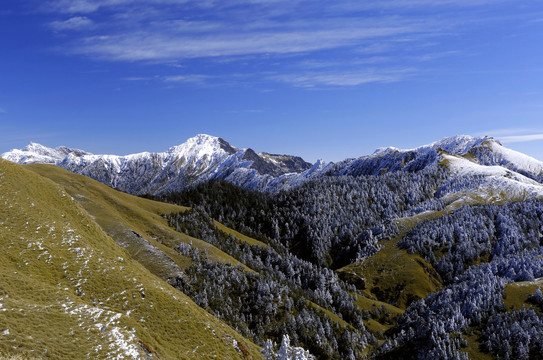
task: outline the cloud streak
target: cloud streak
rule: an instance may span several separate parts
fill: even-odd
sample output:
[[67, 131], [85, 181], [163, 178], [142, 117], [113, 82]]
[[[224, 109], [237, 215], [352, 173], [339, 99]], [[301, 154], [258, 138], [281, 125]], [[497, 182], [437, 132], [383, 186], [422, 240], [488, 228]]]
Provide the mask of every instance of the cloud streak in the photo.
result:
[[[325, 3], [316, 4], [311, 1], [261, 0], [236, 0], [227, 2], [208, 0], [55, 0], [49, 2], [48, 10], [62, 13], [87, 14], [86, 16], [74, 16], [67, 20], [56, 20], [49, 25], [57, 31], [88, 28], [87, 35], [75, 38], [65, 49], [72, 53], [84, 55], [103, 60], [118, 61], [165, 61], [198, 58], [277, 54], [283, 55], [350, 49], [365, 53], [369, 49], [376, 54], [389, 50], [391, 46], [382, 44], [402, 38], [411, 42], [447, 31], [449, 25], [429, 17], [424, 19], [398, 16], [365, 16], [344, 10], [334, 10], [335, 6]], [[339, 0], [342, 5], [352, 2]]]
[[369, 41], [375, 41], [400, 35], [420, 33], [424, 31], [416, 24], [392, 24], [381, 26], [364, 26], [359, 24], [355, 27], [345, 23], [338, 19], [338, 23], [323, 29], [307, 29], [303, 27], [289, 31], [277, 31], [265, 30], [248, 33], [229, 32], [217, 23], [216, 27], [219, 31], [205, 34], [190, 32], [168, 31], [164, 29], [156, 29], [152, 31], [145, 31], [129, 32], [117, 35], [95, 36], [85, 38], [72, 48], [72, 52], [109, 60], [126, 61], [164, 60], [212, 57], [252, 55], [257, 54], [287, 54], [320, 51], [352, 46]]
[[504, 144], [509, 143], [521, 143], [535, 141], [539, 140], [543, 140], [543, 130], [536, 128], [518, 127], [520, 128], [510, 128], [496, 129], [488, 131], [477, 133], [474, 135], [483, 136], [488, 135], [492, 136], [497, 139]]
[[162, 80], [166, 82], [179, 83], [187, 83], [202, 84], [206, 83], [207, 80], [211, 78], [212, 77], [205, 75], [193, 74], [189, 74], [187, 75], [181, 75], [167, 76], [162, 78]]
[[356, 86], [371, 83], [385, 83], [398, 82], [415, 73], [415, 69], [399, 69], [401, 70], [359, 71], [333, 72], [313, 72], [302, 74], [288, 74], [272, 76], [269, 79], [292, 84], [296, 86], [301, 87], [334, 86]]
[[[309, 0], [231, 0], [227, 2], [220, 0], [52, 0], [45, 3], [49, 11], [56, 11], [66, 13], [92, 13], [102, 9], [124, 7], [128, 6], [179, 5], [189, 4], [193, 6], [204, 8], [220, 8], [237, 7], [241, 5], [247, 6], [274, 7], [278, 9], [285, 7], [293, 8], [291, 7], [301, 4], [307, 4], [313, 2]], [[430, 0], [368, 0], [359, 2], [347, 1], [337, 1], [328, 5], [328, 8], [344, 11], [375, 9], [381, 10], [388, 9], [397, 9], [419, 7], [426, 8], [433, 7], [442, 8], [447, 6], [466, 7], [476, 7], [486, 5], [506, 2], [508, 0], [442, 0], [438, 1]]]
[[[371, 83], [397, 82], [415, 76], [424, 62], [426, 69], [446, 59], [469, 55], [472, 51], [448, 45], [448, 39], [459, 36], [468, 26], [479, 26], [486, 21], [497, 21], [485, 5], [492, 2], [500, 5], [514, 0], [446, 0], [442, 1], [420, 0], [383, 0], [318, 2], [307, 0], [50, 0], [45, 3], [47, 11], [63, 18], [49, 23], [50, 28], [66, 35], [58, 49], [68, 55], [83, 56], [98, 61], [137, 63], [149, 65], [182, 65], [186, 72], [181, 76], [169, 76], [166, 70], [156, 76], [158, 80], [173, 83], [207, 84], [210, 78], [224, 78], [241, 71], [232, 67], [248, 68], [246, 73], [261, 74], [260, 80], [287, 83], [301, 87], [330, 86], [355, 86]], [[136, 73], [133, 79], [140, 80]]]
[[54, 21], [49, 24], [53, 29], [58, 31], [69, 30], [76, 30], [87, 29], [93, 27], [94, 23], [90, 19], [86, 17], [76, 16], [63, 21]]
[[520, 127], [518, 128], [510, 128], [494, 129], [475, 133], [474, 135], [479, 136], [491, 136], [495, 137], [506, 136], [517, 135], [529, 133], [538, 133], [540, 130], [532, 128]]
[[535, 134], [514, 135], [506, 136], [502, 136], [498, 138], [502, 143], [519, 143], [535, 141], [539, 140], [543, 140], [543, 133], [533, 133]]

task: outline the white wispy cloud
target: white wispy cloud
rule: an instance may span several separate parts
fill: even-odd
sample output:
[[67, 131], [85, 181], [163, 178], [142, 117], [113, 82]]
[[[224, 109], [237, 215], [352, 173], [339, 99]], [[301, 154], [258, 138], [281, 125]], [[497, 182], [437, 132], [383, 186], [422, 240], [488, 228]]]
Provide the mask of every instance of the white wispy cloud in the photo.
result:
[[[322, 15], [330, 9], [328, 4], [309, 1], [259, 0], [214, 1], [190, 0], [54, 0], [49, 2], [49, 8], [61, 13], [91, 13], [107, 7], [107, 12], [100, 12], [103, 17], [96, 23], [97, 31], [77, 39], [64, 48], [73, 53], [82, 54], [101, 59], [123, 61], [150, 61], [208, 57], [223, 57], [256, 54], [287, 54], [336, 49], [351, 47], [362, 53], [378, 53], [384, 50], [383, 40], [404, 37], [412, 39], [438, 33], [443, 30], [443, 23], [430, 18], [424, 20], [404, 18], [396, 16], [374, 18], [354, 16], [344, 12], [333, 15]], [[51, 24], [56, 30], [78, 28], [94, 24], [86, 16], [75, 16], [68, 20], [56, 21]], [[208, 20], [202, 20], [204, 14], [211, 15]], [[248, 6], [235, 6], [241, 4]]]
[[66, 13], [90, 13], [98, 10], [101, 6], [99, 1], [85, 0], [59, 0], [55, 1], [51, 1], [44, 4], [46, 10], [52, 11], [56, 11]]
[[337, 72], [313, 72], [302, 74], [287, 74], [271, 76], [270, 79], [293, 84], [302, 87], [314, 87], [323, 85], [332, 86], [355, 86], [370, 83], [388, 83], [401, 81], [408, 76], [412, 75], [415, 71], [414, 69], [399, 69], [401, 70], [359, 71]]
[[212, 77], [207, 75], [193, 74], [188, 74], [186, 75], [180, 75], [166, 76], [161, 78], [161, 80], [166, 82], [181, 83], [189, 83], [202, 84], [206, 83], [207, 80], [211, 78]]
[[413, 57], [414, 60], [417, 61], [425, 62], [432, 61], [443, 58], [447, 57], [456, 56], [466, 56], [466, 53], [462, 51], [456, 50], [451, 50], [449, 51], [440, 52], [434, 53], [428, 53], [420, 55]]
[[495, 4], [509, 1], [507, 0], [441, 0], [437, 1], [433, 0], [365, 0], [367, 1], [349, 2], [339, 2], [337, 6], [352, 9], [380, 9], [403, 8], [421, 7], [426, 8], [440, 8], [448, 6], [465, 7], [476, 7], [491, 4]]
[[121, 80], [128, 81], [147, 81], [156, 79], [156, 77], [141, 77], [135, 76], [133, 77], [127, 77], [121, 78]]
[[[63, 53], [88, 57], [99, 61], [138, 62], [150, 65], [183, 63], [187, 74], [167, 76], [157, 75], [157, 80], [172, 83], [208, 84], [211, 77], [220, 76], [223, 84], [229, 83], [224, 79], [233, 74], [231, 69], [215, 71], [220, 67], [226, 68], [232, 65], [255, 67], [248, 71], [261, 74], [260, 80], [285, 82], [304, 87], [325, 86], [353, 86], [375, 82], [397, 82], [415, 74], [422, 61], [427, 69], [443, 58], [469, 54], [470, 50], [452, 48], [446, 44], [449, 36], [459, 36], [466, 26], [479, 26], [486, 21], [501, 21], [492, 18], [488, 3], [511, 3], [515, 0], [383, 0], [318, 2], [311, 0], [46, 0], [46, 11], [65, 17], [67, 13], [72, 18], [54, 21], [49, 25], [56, 30], [80, 30], [67, 34], [65, 43], [58, 47]], [[205, 70], [199, 65], [190, 68], [190, 63], [207, 62]], [[124, 80], [152, 80], [145, 77], [135, 76]], [[273, 70], [274, 75], [264, 74]], [[459, 6], [466, 11], [458, 11]]]
[[520, 143], [541, 140], [543, 140], [543, 129], [539, 128], [517, 127], [519, 128], [508, 128], [494, 129], [482, 132], [476, 133], [473, 135], [480, 136], [491, 136], [497, 139], [503, 143]]
[[76, 16], [63, 21], [54, 21], [49, 24], [54, 29], [58, 31], [67, 30], [78, 30], [91, 28], [94, 24], [92, 20], [86, 17]]
[[543, 130], [539, 129], [530, 128], [522, 127], [516, 128], [507, 128], [493, 129], [474, 133], [475, 136], [494, 136], [492, 137], [508, 136], [526, 134], [543, 132]]
[[543, 133], [535, 133], [533, 134], [514, 135], [506, 136], [499, 136], [498, 139], [503, 143], [517, 143], [534, 141], [539, 140], [543, 140]]
[[87, 37], [74, 45], [73, 52], [111, 60], [131, 61], [184, 59], [189, 58], [231, 56], [236, 56], [254, 54], [286, 54], [325, 50], [355, 45], [361, 42], [405, 34], [412, 34], [423, 31], [418, 24], [386, 24], [382, 26], [366, 26], [359, 24], [352, 26], [338, 19], [336, 24], [328, 28], [280, 30], [265, 30], [246, 33], [242, 32], [218, 31], [212, 33], [200, 34], [189, 32], [164, 31], [160, 28], [149, 31], [142, 30], [113, 35]]
[[162, 3], [184, 3], [188, 1], [173, 0], [169, 1], [165, 0], [50, 0], [43, 3], [44, 10], [54, 12], [68, 13], [72, 14], [81, 13], [87, 14], [95, 12], [103, 8], [109, 8], [130, 5], [143, 4], [154, 5]]
[[[315, 2], [312, 0], [231, 0], [227, 1], [219, 0], [50, 0], [45, 3], [47, 7], [50, 11], [56, 11], [68, 13], [92, 13], [104, 8], [120, 7], [130, 5], [145, 5], [149, 6], [158, 5], [173, 5], [188, 4], [204, 8], [219, 8], [238, 7], [239, 5], [273, 7], [276, 13], [281, 13], [284, 7], [290, 8], [300, 4], [310, 4]], [[401, 8], [422, 7], [424, 8], [435, 7], [441, 8], [445, 6], [476, 7], [491, 4], [495, 4], [509, 1], [507, 0], [441, 0], [437, 1], [433, 0], [368, 0], [364, 1], [336, 1], [328, 3], [326, 8], [333, 9], [338, 9], [342, 11], [348, 10]]]
[[0, 108], [0, 113], [6, 113], [6, 111], [2, 108]]

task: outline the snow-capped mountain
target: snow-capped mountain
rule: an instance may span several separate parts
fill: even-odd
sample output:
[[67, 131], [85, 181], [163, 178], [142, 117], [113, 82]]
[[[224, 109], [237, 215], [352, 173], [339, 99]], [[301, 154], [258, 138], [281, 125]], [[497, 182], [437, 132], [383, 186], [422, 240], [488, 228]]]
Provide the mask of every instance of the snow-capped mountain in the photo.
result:
[[443, 154], [463, 157], [474, 163], [486, 166], [501, 166], [507, 169], [521, 173], [531, 178], [535, 178], [543, 174], [543, 163], [529, 156], [504, 147], [495, 139], [487, 136], [479, 137], [474, 137], [466, 135], [457, 135], [459, 136], [448, 137], [430, 144], [411, 149], [399, 149], [394, 147], [380, 148], [370, 155], [346, 160], [335, 165], [334, 170], [339, 173], [349, 175], [376, 175], [391, 171], [416, 171], [421, 170], [431, 165], [435, 165], [443, 160]]
[[543, 163], [531, 157], [504, 147], [496, 140], [490, 137], [474, 137], [463, 135], [445, 138], [431, 144], [404, 150], [391, 147], [377, 149], [373, 154], [335, 163], [327, 163], [321, 160], [312, 165], [299, 157], [255, 152], [251, 149], [238, 149], [219, 137], [201, 134], [189, 139], [184, 143], [160, 153], [141, 153], [123, 156], [111, 155], [95, 155], [81, 150], [62, 147], [52, 149], [32, 142], [22, 150], [13, 150], [2, 155], [5, 159], [22, 164], [37, 163], [55, 164], [73, 172], [89, 176], [110, 186], [132, 194], [160, 194], [179, 191], [191, 185], [215, 179], [223, 179], [242, 187], [263, 191], [277, 191], [295, 186], [324, 175], [376, 175], [398, 171], [434, 171], [442, 167], [448, 168], [453, 176], [471, 175], [480, 177], [480, 191], [495, 193], [493, 189], [506, 188], [514, 192], [543, 196]]
[[56, 164], [64, 159], [68, 154], [72, 153], [76, 156], [90, 155], [90, 153], [77, 149], [73, 149], [63, 146], [52, 149], [37, 143], [32, 142], [22, 149], [15, 149], [9, 152], [4, 153], [2, 157], [10, 161], [21, 164], [39, 163], [52, 164]]
[[326, 164], [319, 162], [313, 165], [296, 156], [280, 155], [265, 153], [256, 154], [252, 149], [238, 149], [219, 137], [200, 134], [177, 146], [173, 146], [165, 152], [157, 153], [146, 152], [124, 156], [110, 155], [96, 155], [80, 150], [63, 147], [52, 149], [33, 142], [21, 150], [13, 150], [2, 155], [4, 159], [22, 164], [39, 163], [54, 164], [76, 173], [88, 176], [110, 186], [132, 194], [158, 194], [180, 190], [190, 185], [217, 178], [224, 179], [238, 185], [259, 190], [273, 190], [291, 186], [301, 179], [307, 179], [324, 170]]
[[[411, 149], [403, 150], [391, 147], [377, 149], [373, 154], [355, 159], [349, 159], [334, 165], [331, 172], [343, 175], [377, 175], [389, 172], [400, 171], [434, 171], [441, 167], [447, 168], [451, 175], [451, 184], [454, 182], [457, 188], [452, 189], [453, 185], [449, 185], [447, 192], [458, 194], [466, 190], [469, 185], [471, 196], [475, 195], [497, 201], [508, 199], [519, 199], [529, 197], [543, 197], [543, 163], [529, 156], [502, 146], [498, 141], [491, 137], [474, 137], [466, 135], [460, 135], [446, 138], [430, 144]], [[458, 177], [471, 176], [470, 183], [458, 189]]]

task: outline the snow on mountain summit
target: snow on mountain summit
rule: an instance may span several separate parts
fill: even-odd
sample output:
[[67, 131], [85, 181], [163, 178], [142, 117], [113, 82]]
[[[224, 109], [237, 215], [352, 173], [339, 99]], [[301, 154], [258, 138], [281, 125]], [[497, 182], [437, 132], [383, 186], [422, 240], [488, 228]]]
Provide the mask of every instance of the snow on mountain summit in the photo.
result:
[[394, 147], [378, 147], [372, 155], [376, 155], [394, 152], [413, 152], [426, 153], [431, 150], [442, 150], [451, 154], [464, 154], [474, 147], [479, 145], [487, 141], [497, 141], [488, 136], [479, 137], [475, 137], [468, 135], [457, 135], [455, 136], [447, 137], [429, 144], [420, 146], [412, 149], [401, 149]]
[[257, 154], [251, 149], [238, 149], [221, 138], [205, 134], [200, 134], [190, 138], [181, 144], [170, 148], [166, 152], [152, 153], [146, 152], [122, 156], [114, 155], [97, 155], [64, 147], [52, 149], [33, 142], [21, 150], [16, 149], [1, 155], [5, 159], [22, 164], [39, 163], [55, 164], [70, 171], [88, 176], [120, 190], [133, 194], [162, 193], [181, 190], [191, 185], [217, 178], [224, 179], [233, 183], [260, 190], [274, 191], [287, 187], [303, 178], [307, 179], [317, 174], [301, 174], [312, 168], [311, 164], [298, 157], [286, 155], [276, 155], [265, 153]]
[[543, 196], [543, 163], [533, 158], [502, 146], [500, 142], [489, 136], [475, 137], [467, 135], [458, 135], [439, 140], [430, 144], [411, 149], [400, 149], [393, 147], [379, 148], [373, 154], [354, 159], [349, 159], [334, 165], [332, 172], [342, 175], [360, 176], [365, 175], [380, 175], [385, 173], [398, 171], [413, 172], [425, 171], [430, 173], [446, 167], [452, 178], [456, 176], [465, 177], [478, 177], [480, 195], [501, 193], [516, 194], [519, 199], [524, 194]]
[[171, 147], [168, 151], [168, 153], [182, 156], [189, 156], [199, 158], [206, 156], [211, 156], [220, 153], [232, 154], [238, 151], [238, 149], [233, 147], [221, 138], [205, 134], [198, 134], [179, 145]]
[[199, 134], [164, 152], [154, 153], [146, 152], [124, 156], [110, 155], [95, 155], [80, 150], [64, 147], [50, 148], [33, 142], [20, 150], [13, 150], [1, 155], [5, 159], [22, 164], [37, 163], [55, 164], [73, 172], [89, 176], [106, 184], [132, 194], [157, 194], [180, 191], [189, 186], [214, 179], [223, 179], [240, 186], [260, 191], [277, 191], [299, 185], [313, 179], [327, 175], [348, 175], [352, 176], [379, 175], [390, 172], [403, 171], [407, 172], [434, 171], [445, 166], [454, 174], [482, 176], [494, 179], [510, 177], [513, 171], [515, 183], [522, 183], [531, 188], [543, 182], [543, 163], [533, 158], [502, 146], [498, 141], [489, 136], [477, 137], [459, 135], [445, 138], [430, 144], [411, 149], [401, 149], [390, 147], [377, 149], [373, 154], [330, 164], [321, 160], [311, 164], [296, 156], [272, 154], [264, 152], [257, 153], [249, 148], [238, 148], [231, 145], [222, 138], [205, 134]]
[[484, 166], [501, 166], [510, 170], [519, 172], [529, 177], [536, 177], [543, 174], [543, 162], [529, 156], [505, 147], [497, 140], [490, 136], [474, 137], [467, 135], [458, 135], [456, 136], [448, 137], [425, 146], [414, 149], [416, 151], [426, 152], [430, 149], [444, 152], [450, 155], [470, 155], [471, 161]]
[[78, 156], [84, 155], [90, 153], [77, 149], [73, 149], [63, 146], [58, 147], [53, 149], [35, 142], [31, 142], [22, 149], [15, 149], [1, 155], [3, 159], [22, 164], [39, 163], [55, 164], [64, 159], [67, 155], [72, 153]]
[[495, 142], [494, 138], [487, 136], [478, 137], [474, 137], [467, 135], [456, 135], [458, 136], [447, 137], [428, 145], [418, 148], [420, 149], [428, 147], [435, 149], [439, 149], [445, 151], [450, 154], [465, 154], [475, 147], [480, 145], [485, 142]]
[[37, 154], [46, 155], [54, 151], [54, 149], [49, 148], [43, 145], [31, 141], [28, 145], [23, 148], [22, 151], [27, 152], [32, 152]]

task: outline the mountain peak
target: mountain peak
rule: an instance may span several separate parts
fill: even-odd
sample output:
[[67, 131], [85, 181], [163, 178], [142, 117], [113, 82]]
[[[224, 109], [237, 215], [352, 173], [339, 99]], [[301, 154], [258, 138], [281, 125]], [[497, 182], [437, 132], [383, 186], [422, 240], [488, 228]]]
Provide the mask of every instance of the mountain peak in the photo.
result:
[[206, 134], [199, 134], [186, 140], [183, 144], [170, 148], [168, 152], [178, 154], [192, 154], [201, 157], [207, 155], [211, 155], [222, 152], [225, 152], [230, 155], [235, 153], [239, 150], [232, 146], [222, 138]]
[[220, 138], [218, 137], [206, 134], [198, 134], [188, 139], [187, 139], [186, 143], [193, 143], [200, 144], [209, 143], [213, 143], [217, 142]]
[[396, 151], [397, 152], [415, 151], [422, 152], [426, 152], [430, 150], [442, 150], [451, 154], [465, 154], [475, 147], [485, 142], [492, 142], [501, 145], [499, 142], [492, 137], [488, 136], [475, 137], [470, 135], [456, 135], [454, 136], [446, 137], [435, 142], [412, 149], [401, 149], [394, 147], [383, 147], [377, 148], [372, 155], [383, 155], [383, 154]]
[[474, 137], [469, 135], [457, 135], [455, 136], [447, 137], [433, 143], [427, 146], [436, 149], [440, 149], [445, 151], [451, 154], [464, 154], [470, 151], [474, 147], [488, 141], [498, 143], [495, 139], [489, 136]]
[[53, 151], [53, 149], [45, 146], [38, 143], [34, 142], [31, 141], [28, 145], [23, 148], [22, 151], [37, 153], [42, 154], [45, 152], [48, 153], [52, 151]]

